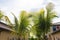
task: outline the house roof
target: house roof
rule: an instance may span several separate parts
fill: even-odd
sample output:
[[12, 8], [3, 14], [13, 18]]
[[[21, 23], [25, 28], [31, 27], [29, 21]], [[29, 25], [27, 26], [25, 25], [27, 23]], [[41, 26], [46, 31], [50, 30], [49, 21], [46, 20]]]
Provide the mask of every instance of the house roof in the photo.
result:
[[[6, 24], [2, 22], [0, 22], [1, 25], [2, 23], [2, 27], [0, 24], [0, 28], [10, 31], [14, 31], [13, 32], [15, 31], [10, 28], [9, 29], [9, 25]], [[3, 25], [4, 25], [4, 26], [3, 27]], [[8, 26], [8, 27], [7, 27], [7, 26]]]
[[52, 23], [52, 25], [60, 25], [60, 22], [56, 22], [58, 23]]
[[9, 27], [10, 29], [12, 26], [5, 24], [7, 23], [0, 22], [0, 24], [2, 24]]

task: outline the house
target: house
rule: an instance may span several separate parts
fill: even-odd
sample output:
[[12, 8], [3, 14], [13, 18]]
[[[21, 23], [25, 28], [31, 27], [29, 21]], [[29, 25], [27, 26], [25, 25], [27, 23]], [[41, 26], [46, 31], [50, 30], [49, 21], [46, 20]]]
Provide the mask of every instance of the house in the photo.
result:
[[17, 40], [18, 38], [17, 34], [14, 33], [14, 30], [11, 29], [9, 25], [7, 25], [4, 23], [0, 22], [0, 40]]
[[50, 30], [50, 33], [48, 35], [48, 40], [60, 40], [60, 22], [58, 22], [53, 24], [52, 25], [52, 26]]
[[[18, 35], [17, 34], [14, 30], [12, 30], [11, 26], [8, 25], [2, 22], [0, 22], [0, 40], [20, 40], [21, 37]], [[29, 33], [26, 33], [25, 39], [24, 37], [23, 40], [26, 39], [24, 40], [28, 40]]]

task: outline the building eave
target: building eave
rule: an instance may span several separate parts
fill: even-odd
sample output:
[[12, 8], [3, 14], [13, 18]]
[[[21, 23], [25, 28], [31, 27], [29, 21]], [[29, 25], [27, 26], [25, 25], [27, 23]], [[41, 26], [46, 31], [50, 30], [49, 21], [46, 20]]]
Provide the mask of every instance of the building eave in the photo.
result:
[[16, 31], [11, 28], [10, 27], [10, 26], [2, 22], [0, 22], [0, 24], [2, 24], [9, 27], [0, 26], [0, 28], [10, 31], [14, 32]]

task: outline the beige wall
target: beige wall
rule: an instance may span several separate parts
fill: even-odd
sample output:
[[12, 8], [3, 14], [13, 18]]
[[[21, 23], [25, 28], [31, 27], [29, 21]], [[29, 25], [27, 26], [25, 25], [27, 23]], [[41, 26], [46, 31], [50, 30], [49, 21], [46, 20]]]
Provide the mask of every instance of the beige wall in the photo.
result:
[[60, 32], [59, 32], [55, 34], [50, 34], [49, 40], [58, 40], [59, 39], [60, 40]]
[[[2, 31], [0, 32], [0, 40], [11, 40], [12, 38], [17, 38], [18, 39], [18, 36], [20, 38], [20, 36], [17, 35], [18, 34], [12, 33], [13, 31], [9, 27], [9, 26], [0, 23], [0, 28], [2, 28], [2, 29], [0, 29]], [[25, 37], [25, 40], [28, 40], [28, 36], [30, 35], [27, 33]], [[9, 29], [10, 29], [10, 30]], [[8, 31], [9, 30], [9, 31]]]
[[[0, 29], [0, 35], [0, 40], [9, 40], [13, 38], [17, 38], [17, 35], [16, 34], [12, 34], [12, 31], [8, 30], [10, 31], [6, 31], [9, 29], [9, 26], [5, 25], [0, 23], [0, 28], [2, 27], [2, 29]], [[3, 29], [6, 28], [8, 29]]]
[[55, 39], [56, 40], [60, 39], [60, 32], [53, 35], [53, 36]]
[[0, 40], [11, 40], [13, 38], [17, 37], [17, 35], [15, 35], [8, 31], [3, 31], [1, 32], [0, 33]]

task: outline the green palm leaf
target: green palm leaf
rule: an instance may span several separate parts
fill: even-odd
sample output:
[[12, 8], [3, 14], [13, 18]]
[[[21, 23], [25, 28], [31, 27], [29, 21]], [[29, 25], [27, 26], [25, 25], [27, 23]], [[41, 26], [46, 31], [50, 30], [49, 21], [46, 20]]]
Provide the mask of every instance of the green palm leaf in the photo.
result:
[[12, 14], [14, 17], [14, 29], [18, 34], [18, 29], [19, 25], [17, 17], [12, 13]]
[[4, 16], [2, 11], [0, 9], [0, 19]]
[[29, 21], [27, 13], [25, 11], [21, 11], [23, 12], [20, 14], [20, 22], [19, 31], [20, 33], [24, 33], [26, 31], [29, 24]]

